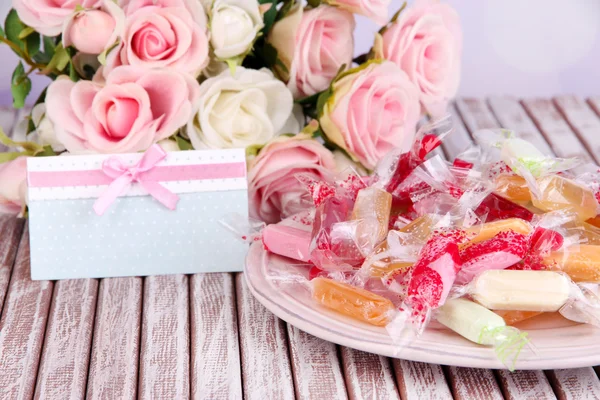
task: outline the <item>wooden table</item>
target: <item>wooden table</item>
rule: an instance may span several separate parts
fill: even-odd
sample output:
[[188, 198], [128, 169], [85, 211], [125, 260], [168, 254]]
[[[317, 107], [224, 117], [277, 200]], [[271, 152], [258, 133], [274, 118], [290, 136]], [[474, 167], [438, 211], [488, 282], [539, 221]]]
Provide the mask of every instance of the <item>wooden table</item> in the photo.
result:
[[[51, 399], [187, 399], [354, 399], [600, 399], [600, 383], [594, 367], [562, 370], [508, 372], [443, 366], [387, 358], [328, 343], [298, 330], [275, 317], [252, 297], [241, 274], [209, 274], [74, 280], [51, 282], [29, 280], [29, 240], [25, 221], [7, 217], [0, 217], [0, 399], [46, 398]], [[462, 124], [442, 151], [451, 158], [471, 143], [471, 134], [479, 128], [511, 127], [543, 150], [564, 157], [577, 156], [600, 163], [600, 97], [586, 100], [573, 97], [523, 100], [499, 97], [487, 100], [459, 99], [452, 110]], [[17, 117], [13, 111], [0, 111], [0, 123], [10, 132]]]

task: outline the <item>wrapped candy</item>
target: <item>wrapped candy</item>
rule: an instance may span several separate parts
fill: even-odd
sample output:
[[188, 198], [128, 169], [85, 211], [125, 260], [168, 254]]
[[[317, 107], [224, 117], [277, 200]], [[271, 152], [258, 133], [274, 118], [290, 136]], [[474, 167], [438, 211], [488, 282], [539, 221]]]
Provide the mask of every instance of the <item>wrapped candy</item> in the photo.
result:
[[543, 258], [543, 262], [549, 270], [565, 272], [572, 279], [576, 282], [587, 282], [600, 283], [600, 245], [592, 245], [582, 244], [558, 251], [552, 252]]
[[388, 299], [373, 293], [369, 291], [327, 278], [317, 277], [310, 282], [314, 299], [320, 304], [326, 307], [348, 316], [368, 323], [377, 326], [384, 326], [388, 324], [396, 310], [394, 304]]
[[590, 291], [584, 287], [576, 284], [565, 274], [551, 271], [488, 270], [479, 275], [466, 287], [460, 292], [469, 294], [475, 301], [487, 308], [493, 310], [521, 311], [532, 312], [558, 312], [566, 318], [578, 322], [589, 323], [600, 327], [600, 300]]
[[412, 319], [418, 332], [422, 331], [428, 321], [432, 310], [444, 304], [456, 277], [457, 272], [461, 269], [461, 261], [459, 255], [459, 244], [463, 237], [455, 232], [435, 233], [424, 246], [417, 261], [412, 268], [407, 285], [405, 304], [410, 310]]
[[462, 267], [456, 279], [457, 284], [464, 284], [470, 282], [474, 276], [483, 271], [490, 270], [503, 270], [517, 263], [523, 259], [527, 253], [529, 246], [528, 236], [511, 230], [507, 230], [499, 233], [489, 239], [470, 244], [461, 250], [460, 255], [462, 262]]
[[281, 224], [267, 226], [263, 231], [262, 236], [262, 240], [264, 245], [267, 250], [276, 254], [286, 257], [305, 262], [310, 261], [310, 252], [309, 248], [311, 239], [311, 235], [310, 231], [304, 230]]
[[392, 152], [385, 157], [377, 166], [375, 178], [375, 185], [384, 189], [393, 196], [393, 201], [396, 206], [402, 205], [406, 207], [411, 206], [410, 193], [421, 187], [423, 183], [419, 180], [413, 181], [409, 178], [414, 170], [425, 161], [426, 157], [441, 144], [442, 139], [454, 130], [451, 117], [449, 116], [422, 126], [417, 133], [415, 141], [410, 151], [406, 152]]
[[544, 211], [569, 210], [575, 212], [582, 221], [596, 217], [599, 205], [594, 193], [589, 189], [567, 178], [557, 175], [551, 175], [537, 180], [536, 183], [540, 194], [532, 196], [532, 202], [534, 206]]
[[[375, 224], [371, 224], [361, 223], [358, 228], [364, 231], [359, 234], [373, 237], [373, 243], [380, 243], [386, 238], [388, 231], [389, 221], [392, 202], [392, 196], [387, 192], [381, 189], [374, 187], [369, 187], [360, 190], [357, 195], [352, 214], [352, 220], [375, 222]], [[368, 230], [369, 226], [373, 226], [377, 229], [372, 232]]]
[[505, 174], [498, 176], [495, 180], [495, 185], [494, 192], [499, 195], [509, 200], [516, 202], [522, 202], [526, 203], [531, 201], [531, 193], [526, 180], [521, 176], [514, 174]]
[[493, 347], [498, 357], [509, 369], [513, 370], [517, 359], [523, 347], [528, 343], [527, 334], [507, 325], [502, 317], [482, 306], [466, 299], [457, 298], [449, 300], [436, 311], [436, 318], [438, 322], [471, 341], [483, 345]]
[[495, 313], [502, 317], [507, 325], [511, 326], [518, 323], [534, 317], [542, 314], [544, 312], [538, 311], [526, 311], [504, 310], [496, 310]]

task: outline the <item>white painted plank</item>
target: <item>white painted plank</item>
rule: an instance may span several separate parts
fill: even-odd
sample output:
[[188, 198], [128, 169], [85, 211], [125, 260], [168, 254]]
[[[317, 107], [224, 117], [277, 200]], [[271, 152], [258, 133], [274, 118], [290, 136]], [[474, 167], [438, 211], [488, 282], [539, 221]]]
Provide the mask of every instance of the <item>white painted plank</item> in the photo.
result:
[[3, 240], [0, 240], [0, 313], [1, 313], [8, 288], [13, 267], [21, 239], [23, 231], [24, 220], [15, 217], [11, 215], [0, 214], [0, 236]]
[[539, 400], [550, 400], [557, 399], [550, 384], [543, 371], [537, 371], [529, 370], [512, 372], [505, 370], [496, 371], [501, 389], [504, 395], [507, 400], [520, 400], [524, 399]]
[[236, 276], [236, 287], [241, 354], [244, 398], [248, 400], [289, 399], [294, 399], [294, 386], [291, 369], [285, 323], [267, 310], [252, 296], [243, 275], [239, 272]]
[[452, 395], [444, 374], [442, 367], [439, 365], [417, 362], [395, 359], [392, 360], [400, 395], [403, 400], [417, 400], [421, 399], [436, 400], [444, 400], [451, 399]]
[[456, 102], [457, 107], [466, 127], [472, 136], [477, 130], [488, 129], [495, 129], [500, 127], [498, 122], [483, 99], [473, 98], [459, 98]]
[[541, 151], [545, 154], [552, 154], [553, 152], [551, 148], [546, 141], [524, 109], [518, 99], [510, 96], [498, 96], [489, 98], [489, 104], [493, 113], [502, 127], [516, 132], [518, 136], [532, 143]]
[[221, 273], [212, 274], [197, 274], [190, 277], [191, 310], [191, 381], [192, 399], [242, 399], [242, 383], [239, 350], [238, 327], [237, 321], [233, 274]]
[[553, 387], [557, 397], [560, 400], [583, 400], [600, 399], [600, 381], [593, 368], [577, 368], [575, 369], [562, 369], [546, 371], [549, 380]]
[[138, 374], [140, 343], [140, 333], [142, 306], [142, 278], [135, 277], [111, 278], [103, 279], [100, 283], [98, 293], [98, 303], [95, 321], [87, 390], [87, 399], [112, 399], [133, 400], [137, 398]]
[[587, 150], [597, 163], [600, 163], [600, 119], [584, 100], [575, 96], [559, 96], [554, 99], [554, 103], [565, 119], [586, 147]]
[[47, 325], [40, 367], [37, 378], [35, 399], [55, 398], [76, 400], [84, 397], [86, 388], [93, 326], [98, 286], [98, 281], [93, 279], [59, 281], [55, 283], [54, 292]]
[[139, 380], [139, 397], [144, 398], [175, 399], [184, 400], [190, 398], [190, 342], [189, 319], [189, 290], [188, 277], [184, 275], [169, 275], [167, 276], [153, 276], [145, 278], [144, 283]]
[[17, 256], [0, 324], [0, 399], [20, 399], [33, 397], [46, 324], [53, 291], [53, 283], [49, 281], [31, 281], [30, 274], [29, 234], [26, 226], [21, 242]]
[[288, 324], [287, 329], [290, 345], [291, 362], [297, 398], [302, 399], [326, 398], [331, 399], [348, 399], [343, 375], [340, 366], [336, 345], [318, 338], [300, 330]]
[[491, 370], [457, 367], [446, 367], [450, 385], [455, 400], [470, 400], [475, 399], [498, 400], [503, 400], [504, 398], [501, 391]]
[[524, 107], [557, 156], [565, 158], [572, 157], [578, 157], [587, 162], [593, 161], [584, 147], [555, 107], [551, 100], [545, 99], [529, 99], [521, 101]]
[[442, 144], [442, 146], [446, 154], [446, 157], [450, 160], [454, 160], [454, 158], [472, 145], [472, 139], [465, 127], [462, 119], [456, 108], [455, 104], [449, 105], [449, 112], [452, 116], [454, 122], [455, 130]]
[[349, 396], [350, 400], [376, 399], [387, 400], [400, 399], [399, 394], [396, 387], [389, 359], [385, 357], [374, 354], [364, 352], [346, 347], [341, 347], [342, 364]]

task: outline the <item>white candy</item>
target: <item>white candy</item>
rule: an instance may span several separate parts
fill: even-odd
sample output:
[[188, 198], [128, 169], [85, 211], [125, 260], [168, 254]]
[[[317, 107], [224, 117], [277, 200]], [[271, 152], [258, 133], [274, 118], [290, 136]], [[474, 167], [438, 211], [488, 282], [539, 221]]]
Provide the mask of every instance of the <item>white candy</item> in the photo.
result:
[[494, 336], [490, 335], [485, 335], [485, 333], [498, 328], [506, 326], [504, 319], [495, 313], [476, 303], [461, 298], [448, 300], [442, 307], [438, 308], [437, 320], [445, 326], [473, 342], [485, 345], [493, 345]]
[[473, 299], [485, 307], [494, 310], [536, 311], [545, 312], [552, 312], [557, 311], [568, 301], [570, 290], [570, 280], [562, 274], [550, 271], [491, 270], [482, 273], [472, 281], [471, 295]]

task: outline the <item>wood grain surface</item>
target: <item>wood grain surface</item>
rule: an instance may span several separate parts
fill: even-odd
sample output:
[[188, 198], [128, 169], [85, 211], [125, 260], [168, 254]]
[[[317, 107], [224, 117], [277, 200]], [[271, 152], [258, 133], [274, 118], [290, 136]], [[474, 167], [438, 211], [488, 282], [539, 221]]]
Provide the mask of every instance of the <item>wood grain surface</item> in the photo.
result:
[[50, 309], [40, 367], [38, 372], [35, 399], [62, 399], [76, 400], [85, 397], [93, 326], [97, 300], [98, 281], [93, 279], [59, 281], [55, 283], [54, 292]]
[[340, 364], [336, 345], [318, 338], [300, 330], [288, 324], [287, 329], [296, 396], [299, 399], [311, 399], [320, 397], [330, 399], [347, 399], [346, 387]]
[[392, 362], [395, 373], [400, 395], [403, 400], [412, 399], [420, 399], [443, 400], [453, 398], [444, 374], [443, 368], [439, 365], [395, 359]]
[[109, 278], [101, 280], [98, 292], [97, 309], [95, 321], [87, 390], [87, 399], [115, 399], [132, 400], [137, 398], [140, 333], [142, 305], [142, 278], [136, 277], [126, 278]]
[[184, 400], [190, 398], [190, 340], [189, 317], [189, 286], [188, 277], [184, 275], [150, 276], [144, 279], [139, 378], [138, 394], [142, 398], [155, 399], [179, 399]]
[[23, 230], [24, 220], [16, 218], [12, 216], [0, 214], [0, 295], [0, 315], [2, 312], [3, 306], [14, 265], [16, 256]]
[[237, 316], [236, 311], [235, 288], [233, 275], [228, 273], [216, 273], [212, 274], [197, 274], [190, 277], [191, 350], [191, 381], [192, 399], [229, 399], [242, 397], [242, 385]]
[[353, 400], [373, 399], [390, 400], [399, 399], [399, 396], [394, 379], [394, 375], [388, 358], [374, 354], [364, 352], [346, 347], [341, 347], [342, 364], [349, 396]]
[[33, 397], [48, 314], [52, 297], [53, 283], [48, 281], [31, 281], [30, 272], [29, 234], [26, 228], [21, 240], [0, 323], [0, 399], [28, 399]]
[[236, 283], [237, 304], [240, 339], [244, 398], [253, 400], [286, 399], [294, 398], [294, 386], [288, 347], [285, 323], [267, 310], [253, 297], [248, 288], [243, 274], [236, 274]]

